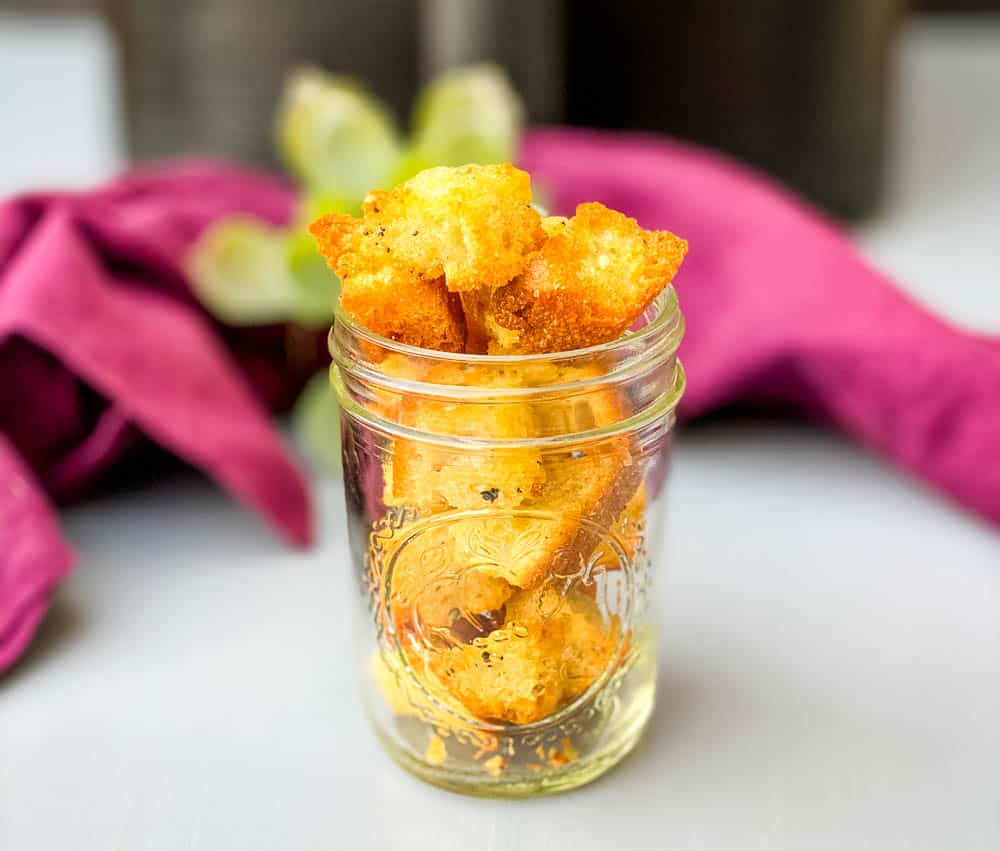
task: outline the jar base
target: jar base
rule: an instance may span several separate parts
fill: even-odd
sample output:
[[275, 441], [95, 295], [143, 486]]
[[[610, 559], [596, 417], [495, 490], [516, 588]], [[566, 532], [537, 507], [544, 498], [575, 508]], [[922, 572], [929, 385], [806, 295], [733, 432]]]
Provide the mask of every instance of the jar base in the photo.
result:
[[374, 724], [375, 731], [383, 748], [394, 761], [412, 775], [430, 784], [449, 791], [477, 797], [520, 799], [565, 792], [588, 784], [603, 775], [626, 757], [638, 744], [652, 714], [655, 700], [655, 680], [651, 680], [646, 688], [631, 698], [627, 715], [617, 717], [613, 732], [598, 748], [556, 769], [548, 768], [535, 774], [512, 776], [506, 773], [493, 777], [480, 770], [457, 769], [451, 766], [434, 766], [416, 757], [397, 743], [393, 737]]

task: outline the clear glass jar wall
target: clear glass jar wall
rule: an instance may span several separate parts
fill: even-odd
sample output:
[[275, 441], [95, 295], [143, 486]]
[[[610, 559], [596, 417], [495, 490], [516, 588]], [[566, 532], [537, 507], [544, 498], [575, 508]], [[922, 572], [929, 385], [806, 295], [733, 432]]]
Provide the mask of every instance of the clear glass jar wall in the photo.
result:
[[575, 787], [603, 773], [634, 746], [652, 710], [655, 686], [655, 643], [647, 609], [648, 584], [654, 566], [675, 411], [685, 379], [676, 353], [684, 328], [674, 293], [668, 287], [631, 332], [615, 343], [559, 354], [503, 357], [440, 353], [408, 347], [373, 335], [338, 313], [331, 335], [332, 379], [341, 402], [345, 484], [352, 557], [359, 588], [359, 647], [363, 695], [376, 731], [387, 750], [404, 768], [437, 785], [477, 795], [524, 796]]

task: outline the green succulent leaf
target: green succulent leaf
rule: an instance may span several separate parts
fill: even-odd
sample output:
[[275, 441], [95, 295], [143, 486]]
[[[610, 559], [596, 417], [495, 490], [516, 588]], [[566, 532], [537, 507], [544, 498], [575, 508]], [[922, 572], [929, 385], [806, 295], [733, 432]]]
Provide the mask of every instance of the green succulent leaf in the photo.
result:
[[291, 316], [293, 294], [285, 249], [285, 231], [278, 230], [252, 217], [233, 216], [218, 220], [205, 231], [192, 247], [186, 259], [187, 273], [195, 293], [208, 310], [223, 322], [235, 326], [258, 325], [285, 321]]
[[310, 223], [319, 217], [331, 213], [345, 213], [357, 216], [360, 212], [360, 200], [351, 201], [340, 196], [324, 193], [305, 194], [300, 200], [295, 217], [295, 223], [303, 230], [307, 229]]
[[288, 169], [312, 192], [358, 202], [373, 187], [384, 186], [395, 168], [399, 156], [400, 144], [394, 123], [387, 109], [353, 80], [325, 73], [316, 69], [305, 69], [292, 74], [287, 83], [278, 114], [277, 131], [279, 148]]
[[427, 164], [453, 166], [471, 163], [492, 163], [512, 161], [523, 118], [523, 105], [503, 71], [494, 65], [475, 65], [446, 72], [437, 77], [423, 90], [415, 106], [413, 124], [413, 152]]
[[408, 147], [401, 155], [389, 182], [389, 186], [395, 186], [409, 179], [427, 168], [431, 167], [436, 164], [429, 160], [419, 151], [412, 147]]
[[341, 467], [341, 451], [339, 406], [327, 372], [323, 370], [314, 375], [306, 385], [295, 404], [292, 414], [292, 424], [293, 432], [303, 452], [314, 467], [321, 472], [333, 475], [339, 474]]
[[321, 328], [331, 324], [334, 306], [340, 290], [339, 280], [318, 251], [313, 237], [306, 230], [292, 230], [285, 236], [285, 256], [290, 277], [291, 301], [290, 305], [292, 321], [304, 326]]
[[278, 115], [277, 132], [281, 153], [292, 173], [302, 182], [304, 192], [294, 224], [285, 231], [245, 216], [226, 217], [212, 225], [194, 245], [186, 261], [193, 289], [207, 309], [228, 325], [252, 325], [292, 322], [312, 328], [329, 324], [340, 283], [320, 256], [306, 227], [316, 217], [331, 212], [360, 213], [360, 201], [372, 187], [394, 185], [433, 165], [500, 162], [512, 159], [524, 108], [503, 72], [492, 65], [479, 65], [447, 72], [434, 80], [422, 93], [414, 111], [414, 132], [410, 145], [403, 147], [388, 111], [353, 80], [308, 68], [290, 76]]

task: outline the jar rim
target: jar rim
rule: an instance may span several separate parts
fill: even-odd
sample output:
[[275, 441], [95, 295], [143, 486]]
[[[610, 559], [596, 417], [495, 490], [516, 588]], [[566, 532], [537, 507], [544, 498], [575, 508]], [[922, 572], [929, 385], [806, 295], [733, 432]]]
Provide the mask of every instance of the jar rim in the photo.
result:
[[616, 434], [634, 432], [663, 417], [673, 413], [686, 390], [686, 374], [680, 361], [675, 359], [671, 389], [659, 395], [652, 404], [617, 422], [580, 431], [519, 438], [476, 437], [465, 435], [435, 433], [383, 417], [360, 404], [347, 392], [341, 372], [335, 363], [330, 367], [330, 379], [343, 411], [368, 427], [397, 438], [403, 438], [416, 442], [471, 449], [506, 449], [555, 447], [603, 440]]
[[586, 347], [553, 352], [526, 354], [494, 355], [443, 351], [418, 347], [387, 338], [357, 323], [343, 308], [338, 300], [334, 308], [334, 322], [328, 335], [328, 348], [336, 361], [334, 337], [337, 323], [341, 324], [352, 334], [388, 352], [416, 357], [432, 362], [466, 363], [495, 366], [510, 365], [525, 365], [556, 360], [576, 360], [612, 352], [627, 346], [633, 346], [658, 332], [663, 332], [668, 324], [679, 325], [683, 334], [683, 320], [675, 290], [672, 285], [668, 285], [649, 306], [655, 310], [654, 318], [635, 331], [626, 333], [614, 340]]
[[[522, 447], [552, 445], [595, 439], [642, 427], [654, 419], [675, 410], [686, 385], [684, 371], [676, 356], [684, 331], [684, 319], [673, 288], [668, 286], [642, 314], [647, 323], [610, 342], [573, 350], [525, 355], [480, 355], [429, 350], [387, 339], [357, 324], [338, 306], [329, 337], [331, 357], [330, 379], [344, 413], [374, 429], [399, 437], [456, 446]], [[657, 394], [647, 396], [636, 411], [615, 422], [571, 432], [513, 438], [487, 437], [434, 432], [409, 426], [356, 400], [355, 394], [386, 393], [398, 396], [414, 395], [433, 403], [468, 405], [480, 403], [497, 405], [551, 402], [585, 397], [612, 385], [641, 382], [659, 364], [672, 365], [670, 378]], [[383, 358], [371, 358], [369, 346], [382, 354], [397, 354], [430, 365], [441, 364], [484, 367], [501, 371], [543, 364], [571, 368], [599, 363], [607, 369], [589, 374], [561, 374], [556, 380], [516, 386], [498, 386], [490, 384], [443, 383], [391, 373], [382, 368]]]

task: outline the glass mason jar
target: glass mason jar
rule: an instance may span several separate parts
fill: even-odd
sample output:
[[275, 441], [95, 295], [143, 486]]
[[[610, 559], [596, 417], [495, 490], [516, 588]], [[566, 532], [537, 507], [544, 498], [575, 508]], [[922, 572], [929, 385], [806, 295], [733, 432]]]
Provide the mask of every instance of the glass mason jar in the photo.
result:
[[602, 774], [634, 747], [652, 711], [655, 686], [655, 643], [647, 612], [647, 592], [659, 528], [675, 410], [686, 381], [676, 353], [684, 328], [675, 293], [668, 287], [629, 333], [612, 343], [556, 354], [509, 356], [454, 354], [414, 348], [372, 334], [338, 311], [331, 334], [332, 380], [342, 407], [342, 439], [349, 536], [359, 589], [361, 678], [364, 699], [382, 745], [402, 766], [433, 784], [472, 794], [518, 797], [573, 788]]

